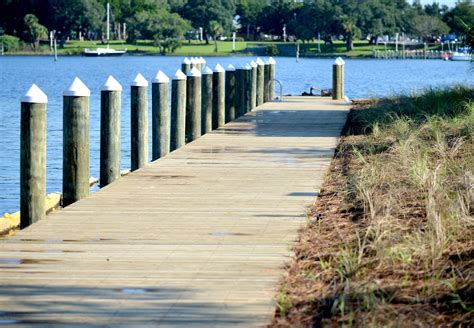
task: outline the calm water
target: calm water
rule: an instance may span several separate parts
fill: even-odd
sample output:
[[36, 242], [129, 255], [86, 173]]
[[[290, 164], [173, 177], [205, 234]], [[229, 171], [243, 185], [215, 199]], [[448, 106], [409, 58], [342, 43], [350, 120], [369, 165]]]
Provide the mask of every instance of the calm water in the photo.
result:
[[[141, 73], [148, 79], [152, 79], [159, 68], [171, 77], [180, 65], [182, 57], [138, 57], [104, 58], [66, 57], [55, 63], [51, 57], [9, 57], [5, 56], [0, 59], [0, 213], [18, 210], [19, 179], [20, 99], [32, 83], [36, 83], [49, 97], [47, 118], [48, 122], [47, 181], [47, 192], [61, 192], [62, 142], [62, 92], [71, 82], [75, 76], [79, 76], [91, 90], [91, 176], [99, 177], [99, 163], [100, 87], [105, 81], [110, 73], [124, 85], [122, 104], [122, 169], [130, 168], [129, 122], [130, 92], [128, 86], [137, 73]], [[346, 60], [346, 94], [351, 98], [388, 95], [409, 92], [415, 88], [419, 90], [431, 86], [441, 86], [458, 83], [474, 84], [474, 73], [469, 63], [457, 62], [444, 62], [440, 60], [409, 60], [405, 61], [389, 60]], [[331, 66], [334, 59], [302, 59], [297, 64], [293, 58], [277, 58], [277, 78], [284, 83], [284, 94], [299, 94], [313, 86], [327, 88], [331, 87]], [[216, 57], [206, 59], [212, 68], [218, 63], [225, 67], [230, 63], [234, 64], [245, 63], [252, 59], [247, 57]]]

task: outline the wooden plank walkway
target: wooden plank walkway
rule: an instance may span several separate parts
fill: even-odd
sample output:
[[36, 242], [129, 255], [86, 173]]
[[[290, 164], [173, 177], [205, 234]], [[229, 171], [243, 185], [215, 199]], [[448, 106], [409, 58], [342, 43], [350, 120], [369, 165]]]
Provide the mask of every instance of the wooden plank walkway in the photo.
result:
[[325, 98], [289, 97], [283, 102], [267, 103], [251, 113], [211, 133], [80, 201], [7, 239], [0, 241], [0, 326], [73, 326], [230, 327], [261, 327], [269, 323], [275, 308], [274, 299], [276, 290], [298, 229], [306, 219], [306, 208], [313, 203], [329, 165], [349, 108], [347, 104]]

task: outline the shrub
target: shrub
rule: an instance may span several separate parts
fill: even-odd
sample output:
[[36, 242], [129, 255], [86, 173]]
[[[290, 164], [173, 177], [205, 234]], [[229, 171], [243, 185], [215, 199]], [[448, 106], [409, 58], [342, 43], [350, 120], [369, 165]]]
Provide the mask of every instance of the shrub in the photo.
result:
[[10, 35], [3, 35], [1, 36], [0, 37], [0, 44], [3, 44], [5, 53], [6, 52], [11, 51], [15, 51], [19, 49], [20, 47], [20, 39], [14, 36]]
[[278, 45], [273, 44], [266, 46], [264, 50], [265, 51], [265, 55], [270, 56], [277, 56], [281, 53], [280, 52], [277, 46]]

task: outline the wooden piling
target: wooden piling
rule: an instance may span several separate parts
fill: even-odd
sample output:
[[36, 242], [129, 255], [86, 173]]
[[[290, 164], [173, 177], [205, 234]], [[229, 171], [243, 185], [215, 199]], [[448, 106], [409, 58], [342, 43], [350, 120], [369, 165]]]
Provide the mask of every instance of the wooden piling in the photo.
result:
[[170, 152], [170, 130], [169, 107], [169, 79], [160, 69], [152, 82], [152, 159], [153, 161], [165, 156]]
[[236, 67], [235, 75], [236, 79], [235, 96], [235, 117], [238, 118], [243, 115], [244, 115], [245, 111], [245, 67], [244, 65], [240, 65]]
[[201, 123], [202, 135], [212, 131], [212, 103], [213, 83], [212, 85], [213, 79], [213, 71], [207, 66], [202, 72], [202, 86], [201, 99], [202, 97], [201, 106], [201, 115], [202, 125]]
[[197, 67], [193, 67], [187, 75], [187, 88], [186, 111], [186, 123], [185, 127], [186, 131], [186, 144], [193, 141], [201, 136], [201, 73]]
[[340, 57], [339, 58], [338, 57], [333, 65], [333, 97], [331, 97], [335, 100], [340, 100], [344, 99], [344, 64], [345, 64], [344, 60]]
[[258, 58], [256, 62], [257, 66], [257, 92], [256, 105], [259, 106], [263, 104], [264, 102], [264, 77], [265, 65], [264, 61], [260, 58]]
[[251, 74], [251, 92], [250, 96], [251, 106], [251, 110], [255, 109], [256, 107], [257, 93], [257, 70], [258, 66], [255, 61], [252, 60], [250, 63], [251, 69], [252, 67]]
[[87, 196], [89, 192], [89, 179], [90, 175], [89, 158], [90, 151], [89, 144], [89, 121], [90, 91], [77, 76], [70, 86], [63, 92], [63, 206], [67, 206]]
[[269, 98], [270, 94], [269, 90], [270, 84], [270, 63], [267, 61], [265, 61], [264, 70], [264, 91], [263, 100], [265, 104], [267, 102], [271, 99]]
[[251, 76], [252, 68], [249, 64], [246, 64], [244, 68], [244, 75], [245, 79], [244, 90], [244, 101], [245, 99], [244, 108], [244, 114], [247, 113], [251, 111], [251, 93], [252, 83], [251, 85], [252, 80]]
[[131, 170], [134, 171], [146, 165], [148, 161], [148, 81], [139, 73], [131, 84]]
[[212, 114], [213, 124], [213, 129], [215, 129], [225, 125], [225, 71], [223, 67], [219, 64], [217, 64], [214, 69], [213, 74], [213, 110]]
[[235, 69], [236, 68], [232, 65], [230, 63], [226, 69], [225, 78], [225, 122], [227, 123], [232, 121], [236, 118], [235, 107], [235, 88], [236, 84]]
[[171, 151], [175, 150], [179, 148], [185, 144], [186, 100], [186, 83], [187, 77], [181, 70], [177, 70], [172, 80], [172, 92], [171, 115], [171, 136], [170, 149]]
[[21, 100], [21, 128], [20, 151], [20, 228], [22, 229], [44, 218], [45, 214], [46, 180], [46, 109], [48, 100], [46, 94], [34, 84], [33, 84]]
[[100, 186], [104, 187], [118, 179], [120, 176], [120, 125], [121, 99], [122, 87], [116, 79], [111, 76], [109, 76], [105, 83], [101, 88], [101, 98], [100, 153]]
[[181, 65], [181, 71], [185, 74], [187, 74], [191, 69], [191, 60], [189, 58], [185, 57]]
[[275, 98], [274, 88], [275, 88], [276, 68], [276, 62], [271, 56], [268, 61], [269, 63], [269, 91], [268, 89], [269, 95], [269, 101], [273, 101]]

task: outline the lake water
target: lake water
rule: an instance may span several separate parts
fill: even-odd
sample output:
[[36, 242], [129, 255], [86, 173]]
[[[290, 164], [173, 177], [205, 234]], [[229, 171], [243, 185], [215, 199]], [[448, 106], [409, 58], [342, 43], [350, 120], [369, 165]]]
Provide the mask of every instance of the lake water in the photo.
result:
[[[0, 213], [16, 211], [19, 207], [19, 180], [20, 98], [34, 82], [48, 95], [47, 124], [47, 192], [61, 192], [62, 146], [62, 92], [76, 76], [80, 77], [92, 92], [90, 103], [91, 131], [91, 176], [99, 177], [99, 161], [100, 87], [105, 81], [108, 75], [113, 75], [124, 87], [122, 102], [122, 169], [130, 168], [130, 94], [129, 85], [137, 73], [142, 73], [147, 79], [151, 80], [159, 69], [172, 76], [182, 61], [183, 57], [157, 57], [153, 56], [104, 58], [62, 57], [55, 63], [51, 57], [18, 57], [0, 56]], [[439, 60], [346, 60], [346, 95], [352, 98], [398, 94], [430, 87], [444, 86], [456, 83], [474, 84], [474, 72], [472, 66], [465, 62], [446, 62]], [[300, 94], [311, 86], [330, 88], [333, 59], [302, 59], [297, 64], [293, 58], [277, 58], [277, 78], [283, 82], [285, 94]], [[246, 57], [214, 57], [207, 58], [209, 66], [213, 67], [218, 63], [225, 67], [229, 64], [248, 63], [252, 58]]]

